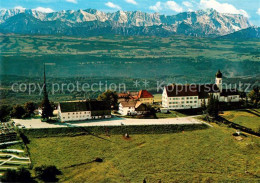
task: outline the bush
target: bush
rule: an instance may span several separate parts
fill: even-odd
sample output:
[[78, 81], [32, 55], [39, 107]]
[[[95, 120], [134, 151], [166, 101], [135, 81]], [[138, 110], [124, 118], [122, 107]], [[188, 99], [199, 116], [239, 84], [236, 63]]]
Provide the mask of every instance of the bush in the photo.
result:
[[17, 169], [19, 170], [14, 170], [8, 169], [4, 174], [1, 180], [3, 182], [34, 182], [31, 176], [31, 173], [26, 169], [22, 167], [23, 168]]
[[56, 168], [56, 166], [48, 166], [42, 165], [44, 166], [36, 167], [34, 171], [35, 171], [36, 176], [41, 180], [45, 182], [57, 182], [58, 180], [57, 175], [61, 175], [61, 171]]

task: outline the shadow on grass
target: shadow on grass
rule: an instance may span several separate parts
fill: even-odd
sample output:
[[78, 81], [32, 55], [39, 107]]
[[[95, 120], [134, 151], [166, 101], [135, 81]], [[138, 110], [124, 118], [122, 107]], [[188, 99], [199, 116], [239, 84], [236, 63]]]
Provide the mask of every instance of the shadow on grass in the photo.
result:
[[[251, 111], [247, 109], [245, 109], [241, 110], [241, 111], [249, 113], [254, 115], [258, 117], [260, 117], [260, 113], [256, 110], [255, 109], [251, 109]], [[254, 112], [253, 113], [253, 111], [254, 111]]]

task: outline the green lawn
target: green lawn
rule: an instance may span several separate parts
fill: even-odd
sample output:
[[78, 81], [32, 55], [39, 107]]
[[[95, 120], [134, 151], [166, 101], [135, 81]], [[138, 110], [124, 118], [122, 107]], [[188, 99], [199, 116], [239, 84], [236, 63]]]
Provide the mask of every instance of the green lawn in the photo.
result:
[[235, 123], [252, 129], [256, 131], [260, 128], [260, 109], [248, 109], [246, 110], [228, 111], [224, 112], [224, 113], [222, 116], [228, 120]]
[[166, 114], [164, 113], [156, 113], [157, 118], [173, 118], [180, 117], [184, 117], [187, 115], [178, 112], [176, 111], [168, 111], [170, 112]]
[[[29, 145], [31, 157], [34, 167], [42, 165], [55, 165], [64, 173], [59, 177], [61, 182], [141, 182], [145, 177], [148, 182], [156, 182], [160, 179], [164, 182], [231, 182], [258, 182], [256, 175], [260, 175], [260, 158], [259, 154], [260, 148], [260, 142], [259, 138], [253, 137], [248, 137], [240, 141], [235, 140], [232, 135], [234, 129], [214, 125], [214, 128], [210, 128], [205, 130], [187, 131], [181, 133], [163, 134], [150, 134], [130, 135], [131, 139], [126, 140], [120, 135], [112, 135], [109, 137], [102, 135], [98, 137], [87, 135], [71, 137], [30, 138], [31, 142]], [[102, 163], [91, 162], [98, 156], [104, 160]], [[245, 173], [246, 166], [249, 173]]]
[[154, 94], [154, 102], [162, 102], [162, 94]]

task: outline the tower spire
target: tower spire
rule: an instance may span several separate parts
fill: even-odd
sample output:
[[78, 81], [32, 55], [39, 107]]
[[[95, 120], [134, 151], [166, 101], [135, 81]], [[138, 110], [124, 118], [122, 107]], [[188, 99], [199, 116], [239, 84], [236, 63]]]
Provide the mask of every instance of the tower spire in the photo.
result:
[[42, 118], [46, 119], [48, 120], [52, 115], [53, 117], [53, 109], [48, 98], [47, 88], [46, 83], [46, 79], [45, 66], [45, 62], [44, 64], [44, 79], [43, 94], [42, 109]]

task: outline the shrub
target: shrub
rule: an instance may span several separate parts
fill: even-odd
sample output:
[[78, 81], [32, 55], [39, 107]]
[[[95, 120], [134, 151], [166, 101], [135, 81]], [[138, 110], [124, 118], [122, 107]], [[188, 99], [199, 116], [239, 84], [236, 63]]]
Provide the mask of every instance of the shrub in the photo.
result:
[[57, 175], [61, 175], [61, 171], [56, 168], [56, 166], [48, 166], [42, 165], [44, 166], [36, 167], [34, 171], [35, 171], [36, 176], [41, 180], [45, 182], [57, 182], [58, 180]]

